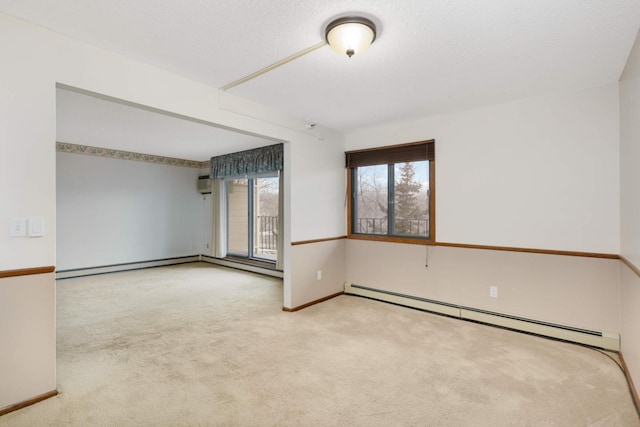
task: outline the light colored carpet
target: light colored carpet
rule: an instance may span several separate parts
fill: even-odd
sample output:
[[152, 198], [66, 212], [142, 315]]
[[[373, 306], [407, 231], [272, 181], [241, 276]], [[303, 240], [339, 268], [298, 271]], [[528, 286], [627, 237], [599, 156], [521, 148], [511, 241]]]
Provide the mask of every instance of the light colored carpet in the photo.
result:
[[282, 281], [205, 264], [193, 264], [59, 281], [57, 285], [58, 317], [58, 370], [59, 396], [0, 418], [0, 424], [11, 426], [129, 426], [197, 425], [230, 426], [640, 426], [624, 377], [612, 359], [591, 349], [435, 315], [357, 297], [341, 296], [295, 313], [282, 312]]

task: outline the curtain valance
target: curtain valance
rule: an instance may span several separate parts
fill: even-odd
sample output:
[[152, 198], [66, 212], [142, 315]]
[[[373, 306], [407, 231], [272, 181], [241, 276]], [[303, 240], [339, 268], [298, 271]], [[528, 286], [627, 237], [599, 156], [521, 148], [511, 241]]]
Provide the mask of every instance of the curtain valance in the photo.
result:
[[277, 144], [269, 146], [228, 154], [211, 158], [211, 178], [222, 178], [246, 176], [246, 175], [273, 172], [283, 169], [283, 144]]
[[346, 167], [351, 168], [383, 164], [401, 163], [425, 160], [431, 161], [435, 160], [435, 140], [427, 140], [418, 142], [405, 144], [353, 151], [346, 152]]

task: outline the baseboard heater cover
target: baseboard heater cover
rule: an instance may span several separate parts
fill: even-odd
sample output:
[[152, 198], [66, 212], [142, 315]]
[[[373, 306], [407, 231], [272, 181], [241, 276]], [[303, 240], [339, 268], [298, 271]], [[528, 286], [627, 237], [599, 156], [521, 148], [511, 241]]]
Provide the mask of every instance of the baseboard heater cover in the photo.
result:
[[223, 259], [213, 257], [206, 255], [201, 255], [201, 261], [206, 262], [213, 264], [232, 268], [264, 275], [283, 279], [284, 275], [283, 271], [266, 268], [246, 263], [231, 261]]
[[165, 266], [196, 262], [200, 261], [200, 256], [198, 255], [161, 259], [145, 261], [125, 263], [93, 267], [72, 269], [56, 271], [56, 280], [88, 276], [111, 273], [128, 271], [142, 269]]
[[510, 329], [591, 346], [618, 352], [620, 351], [620, 339], [619, 334], [615, 333], [594, 331], [523, 318], [436, 301], [408, 295], [356, 285], [346, 282], [344, 294], [355, 295], [436, 313], [467, 320], [493, 325]]

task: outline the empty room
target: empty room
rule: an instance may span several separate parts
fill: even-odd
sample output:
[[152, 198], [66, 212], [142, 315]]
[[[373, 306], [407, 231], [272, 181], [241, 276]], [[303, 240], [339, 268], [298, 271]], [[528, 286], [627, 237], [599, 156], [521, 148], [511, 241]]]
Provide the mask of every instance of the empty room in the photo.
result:
[[0, 139], [0, 222], [0, 425], [640, 425], [640, 124], [640, 4], [634, 0], [429, 2], [391, 1], [80, 2], [0, 0]]

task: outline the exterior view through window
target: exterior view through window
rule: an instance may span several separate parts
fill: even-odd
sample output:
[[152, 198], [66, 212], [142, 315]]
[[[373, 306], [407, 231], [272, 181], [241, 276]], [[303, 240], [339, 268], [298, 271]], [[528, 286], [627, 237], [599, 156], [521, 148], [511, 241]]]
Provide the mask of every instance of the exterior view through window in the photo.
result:
[[228, 244], [227, 253], [234, 256], [270, 262], [275, 262], [277, 258], [277, 248], [279, 188], [279, 181], [278, 176], [269, 177], [233, 179], [227, 181], [227, 191], [228, 209], [227, 216], [228, 236], [227, 240]]
[[375, 235], [404, 236], [420, 238], [429, 238], [430, 234], [429, 209], [430, 188], [429, 181], [429, 160], [399, 163], [362, 166], [353, 169], [353, 184], [352, 228], [353, 233]]

